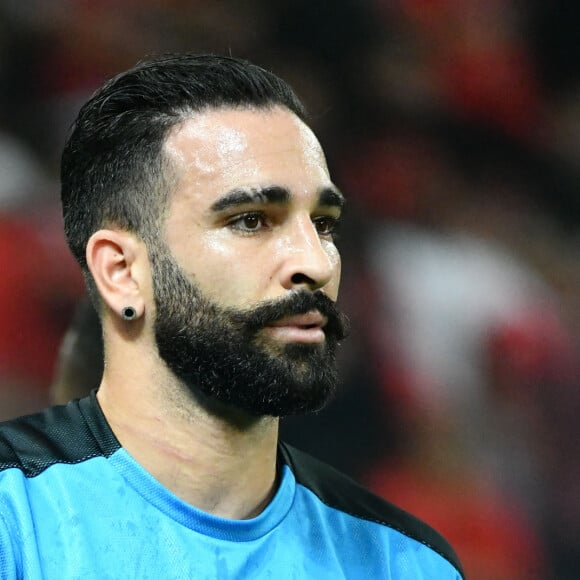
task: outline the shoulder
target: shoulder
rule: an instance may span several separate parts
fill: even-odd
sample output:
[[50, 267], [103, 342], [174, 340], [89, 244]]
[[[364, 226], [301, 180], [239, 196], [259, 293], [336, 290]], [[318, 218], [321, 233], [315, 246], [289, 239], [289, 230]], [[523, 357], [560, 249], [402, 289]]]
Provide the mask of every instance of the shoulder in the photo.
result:
[[19, 469], [26, 477], [35, 477], [52, 465], [59, 463], [79, 463], [93, 457], [112, 454], [120, 445], [109, 431], [93, 396], [73, 401], [66, 405], [54, 406], [35, 414], [17, 418], [0, 424], [0, 472], [13, 468]]
[[451, 546], [438, 532], [417, 518], [378, 496], [337, 470], [307, 454], [281, 442], [280, 449], [282, 456], [293, 472], [297, 483], [311, 491], [323, 504], [359, 519], [375, 523], [394, 530], [434, 551], [445, 559], [462, 574], [462, 569], [458, 558]]

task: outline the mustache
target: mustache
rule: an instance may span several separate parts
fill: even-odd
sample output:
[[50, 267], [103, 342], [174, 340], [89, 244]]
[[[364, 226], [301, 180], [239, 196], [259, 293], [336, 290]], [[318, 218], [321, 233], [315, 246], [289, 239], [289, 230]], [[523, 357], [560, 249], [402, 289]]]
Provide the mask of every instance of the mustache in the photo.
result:
[[252, 332], [260, 329], [282, 318], [300, 315], [315, 310], [319, 312], [327, 319], [327, 323], [323, 329], [326, 335], [334, 337], [338, 341], [342, 340], [347, 337], [350, 331], [350, 323], [347, 317], [326, 294], [321, 291], [310, 292], [306, 290], [301, 290], [292, 293], [281, 299], [265, 302], [248, 311], [231, 313], [232, 320], [236, 323], [244, 326]]

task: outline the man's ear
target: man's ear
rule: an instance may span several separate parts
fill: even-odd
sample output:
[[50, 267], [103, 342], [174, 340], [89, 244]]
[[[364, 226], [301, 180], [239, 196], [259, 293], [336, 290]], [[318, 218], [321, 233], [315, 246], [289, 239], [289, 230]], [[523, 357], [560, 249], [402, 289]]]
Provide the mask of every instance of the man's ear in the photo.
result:
[[104, 303], [114, 312], [121, 317], [124, 308], [131, 307], [135, 310], [136, 317], [142, 316], [145, 309], [145, 298], [144, 293], [147, 283], [143, 277], [145, 263], [147, 255], [144, 245], [135, 235], [129, 232], [103, 229], [94, 233], [89, 240], [86, 250], [87, 263], [100, 295]]

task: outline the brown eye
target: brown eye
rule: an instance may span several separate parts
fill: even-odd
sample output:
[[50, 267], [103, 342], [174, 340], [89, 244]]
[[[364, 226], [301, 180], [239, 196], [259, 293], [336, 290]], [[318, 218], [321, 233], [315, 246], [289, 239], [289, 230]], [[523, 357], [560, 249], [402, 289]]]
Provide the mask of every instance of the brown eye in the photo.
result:
[[254, 214], [249, 215], [245, 216], [241, 220], [245, 229], [250, 230], [255, 230], [261, 225], [261, 221], [260, 217]]
[[259, 232], [266, 225], [264, 216], [258, 212], [252, 212], [240, 215], [230, 220], [228, 224], [229, 227], [241, 233], [252, 233]]
[[337, 226], [338, 220], [329, 216], [325, 216], [314, 219], [314, 223], [318, 234], [324, 236], [332, 235], [335, 231]]

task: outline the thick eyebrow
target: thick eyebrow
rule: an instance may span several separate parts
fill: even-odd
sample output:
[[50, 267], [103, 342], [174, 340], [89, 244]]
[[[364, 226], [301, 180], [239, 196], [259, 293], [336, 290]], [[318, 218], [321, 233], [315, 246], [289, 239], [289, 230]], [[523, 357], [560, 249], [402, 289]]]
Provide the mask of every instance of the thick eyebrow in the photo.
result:
[[342, 209], [345, 205], [346, 201], [344, 196], [337, 188], [333, 187], [326, 187], [320, 191], [319, 196], [318, 203], [320, 206], [331, 207], [336, 207]]
[[[280, 186], [268, 186], [270, 187], [245, 189], [235, 189], [227, 193], [212, 204], [210, 210], [217, 213], [234, 207], [250, 204], [289, 204], [291, 197], [289, 190]], [[318, 198], [318, 206], [343, 208], [345, 204], [345, 199], [342, 193], [337, 189], [333, 187], [325, 187], [320, 192]]]
[[290, 200], [290, 192], [285, 188], [278, 186], [269, 186], [271, 187], [246, 189], [235, 189], [229, 192], [213, 203], [210, 209], [214, 212], [220, 212], [233, 207], [248, 204], [264, 204], [268, 203], [281, 204], [287, 204]]

